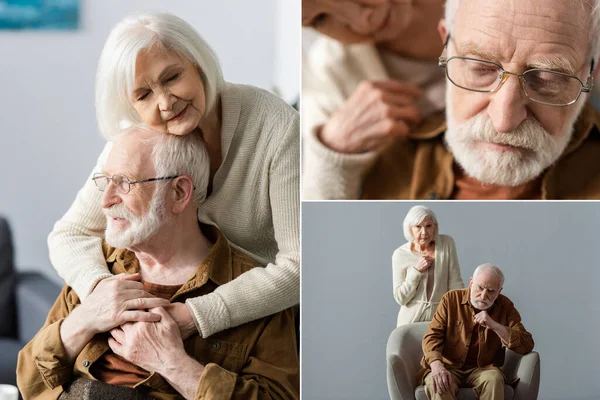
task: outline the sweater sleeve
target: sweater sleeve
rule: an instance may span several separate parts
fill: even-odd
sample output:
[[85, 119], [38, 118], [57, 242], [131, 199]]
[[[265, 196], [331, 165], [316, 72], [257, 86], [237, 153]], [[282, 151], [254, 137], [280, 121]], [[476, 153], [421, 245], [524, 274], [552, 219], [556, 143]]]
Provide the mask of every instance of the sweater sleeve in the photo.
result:
[[77, 195], [75, 200], [64, 216], [56, 223], [48, 238], [49, 254], [51, 262], [59, 275], [65, 281], [67, 285], [73, 288], [82, 301], [89, 295], [99, 281], [112, 275], [108, 270], [102, 250], [102, 240], [106, 226], [106, 220], [100, 207], [101, 199], [101, 193], [95, 186], [91, 178], [94, 173], [101, 172], [112, 146], [112, 142], [108, 142], [99, 158], [96, 166]]
[[448, 247], [449, 273], [448, 277], [449, 279], [448, 286], [449, 290], [462, 289], [464, 288], [464, 283], [462, 279], [455, 243], [452, 237], [446, 236], [448, 243]]
[[418, 271], [412, 266], [404, 268], [401, 261], [401, 250], [397, 249], [394, 253], [392, 258], [393, 270], [394, 299], [402, 306], [406, 306], [413, 298], [416, 292], [418, 286], [424, 274]]
[[273, 263], [269, 263], [265, 268], [254, 268], [244, 273], [232, 281], [219, 287], [213, 293], [197, 298], [187, 300], [186, 304], [193, 314], [199, 331], [204, 338], [223, 330], [276, 313], [299, 303], [300, 276], [299, 211], [300, 206], [299, 193], [299, 116], [295, 113], [284, 134], [277, 142], [277, 149], [270, 163], [269, 178], [270, 207], [272, 215], [274, 234], [278, 247], [278, 252]]

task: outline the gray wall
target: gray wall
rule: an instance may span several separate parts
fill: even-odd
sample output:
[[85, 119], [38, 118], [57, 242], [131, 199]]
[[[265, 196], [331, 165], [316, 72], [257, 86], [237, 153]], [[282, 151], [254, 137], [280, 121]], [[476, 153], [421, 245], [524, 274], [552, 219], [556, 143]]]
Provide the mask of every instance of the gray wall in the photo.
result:
[[[492, 262], [502, 268], [506, 276], [503, 294], [513, 300], [521, 314], [525, 326], [534, 336], [535, 348], [541, 355], [541, 379], [540, 400], [597, 400], [600, 389], [597, 366], [600, 355], [597, 336], [600, 329], [597, 298], [600, 270], [597, 256], [600, 203], [439, 202], [427, 204], [437, 213], [441, 233], [452, 235], [456, 242], [463, 279], [467, 283], [475, 267], [483, 262]], [[393, 300], [391, 258], [393, 250], [405, 242], [402, 231], [402, 220], [411, 206], [419, 203], [398, 202], [344, 203], [305, 203], [303, 207], [302, 328], [302, 386], [304, 399], [353, 399], [368, 400], [389, 398], [386, 384], [385, 349], [389, 333], [394, 329], [399, 305]]]
[[96, 66], [103, 44], [111, 28], [126, 15], [147, 10], [171, 11], [190, 22], [214, 48], [221, 61], [226, 81], [250, 84], [270, 90], [276, 86], [288, 102], [295, 99], [299, 92], [300, 70], [300, 0], [262, 0], [258, 3], [241, 0], [208, 1], [188, 0], [81, 0], [81, 28], [77, 31], [52, 32], [48, 31], [0, 31], [0, 213], [9, 219], [13, 227], [17, 262], [20, 269], [37, 269], [55, 277], [48, 258], [46, 239], [54, 223], [66, 211], [94, 165], [104, 143], [97, 131], [94, 107], [94, 81]]

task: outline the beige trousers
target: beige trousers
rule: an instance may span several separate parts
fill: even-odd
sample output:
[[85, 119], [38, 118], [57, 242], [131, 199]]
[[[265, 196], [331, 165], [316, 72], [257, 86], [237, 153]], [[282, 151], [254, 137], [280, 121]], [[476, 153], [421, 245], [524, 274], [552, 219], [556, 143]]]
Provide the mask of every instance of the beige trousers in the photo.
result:
[[429, 371], [424, 379], [425, 385], [425, 392], [430, 400], [456, 400], [459, 387], [472, 387], [474, 392], [478, 399], [483, 400], [504, 400], [504, 389], [505, 379], [503, 374], [497, 367], [489, 367], [485, 368], [475, 368], [463, 371], [455, 369], [449, 369], [452, 379], [450, 390], [440, 394], [433, 391], [433, 379]]

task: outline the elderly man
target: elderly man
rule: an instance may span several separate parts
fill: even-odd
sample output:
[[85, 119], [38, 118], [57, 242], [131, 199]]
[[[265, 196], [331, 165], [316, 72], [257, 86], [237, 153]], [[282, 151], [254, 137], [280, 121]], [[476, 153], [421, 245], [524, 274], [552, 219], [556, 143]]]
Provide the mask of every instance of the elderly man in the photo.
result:
[[[588, 100], [600, 54], [600, 9], [598, 0], [590, 1], [533, 0], [527, 1], [470, 0], [447, 0], [444, 20], [438, 26], [445, 48], [439, 61], [447, 76], [446, 116], [429, 117], [408, 135], [382, 150], [358, 154], [338, 154], [328, 169], [318, 172], [325, 177], [303, 175], [306, 180], [328, 182], [327, 174], [333, 174], [340, 183], [348, 182], [349, 175], [362, 168], [361, 182], [353, 193], [343, 193], [347, 197], [401, 199], [599, 199], [600, 193], [600, 114], [591, 107]], [[330, 183], [323, 189], [324, 197], [339, 197], [338, 187]]]
[[[272, 398], [297, 399], [299, 395], [299, 369], [293, 311], [289, 310], [218, 333], [205, 340], [197, 333], [183, 340], [178, 326], [165, 309], [172, 302], [183, 302], [188, 298], [212, 292], [256, 265], [249, 257], [231, 247], [218, 229], [198, 224], [197, 207], [207, 194], [209, 162], [201, 137], [192, 134], [183, 136], [158, 134], [145, 129], [132, 129], [115, 141], [102, 172], [92, 178], [103, 193], [102, 206], [107, 219], [105, 258], [114, 277], [101, 281], [91, 295], [82, 302], [70, 287], [65, 287], [51, 310], [44, 326], [19, 354], [17, 381], [23, 396], [28, 399], [62, 398], [73, 399], [137, 398], [181, 399], [253, 399]], [[111, 291], [117, 281], [127, 281], [130, 287], [117, 297], [102, 295]]]
[[534, 344], [531, 334], [525, 330], [518, 312], [511, 301], [500, 293], [503, 287], [504, 277], [500, 269], [492, 264], [484, 264], [477, 267], [470, 281], [468, 288], [451, 291], [443, 296], [423, 341], [424, 356], [421, 363], [424, 368], [419, 374], [424, 377], [426, 394], [430, 400], [456, 399], [459, 386], [472, 387], [477, 397], [482, 400], [500, 400], [504, 398], [504, 389], [505, 377], [499, 368], [504, 364], [505, 347], [523, 355], [531, 352]]

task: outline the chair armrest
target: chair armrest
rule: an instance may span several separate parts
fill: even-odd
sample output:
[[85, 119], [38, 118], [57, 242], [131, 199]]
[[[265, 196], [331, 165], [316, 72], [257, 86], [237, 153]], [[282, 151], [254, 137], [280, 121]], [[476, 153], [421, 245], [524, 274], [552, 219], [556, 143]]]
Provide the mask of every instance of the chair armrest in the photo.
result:
[[420, 368], [420, 360], [422, 356], [422, 339], [427, 329], [429, 323], [426, 322], [400, 326], [392, 331], [388, 340], [386, 351], [387, 373], [387, 378], [388, 388], [391, 400], [415, 400], [415, 390], [417, 386], [416, 375]]
[[522, 357], [520, 363], [517, 373], [520, 379], [515, 389], [515, 400], [536, 400], [538, 397], [540, 378], [540, 360], [539, 353], [534, 351]]
[[51, 308], [59, 295], [62, 287], [40, 273], [34, 272], [24, 272], [18, 274], [16, 292], [16, 301], [19, 339], [22, 344], [25, 344], [31, 340], [43, 325]]

